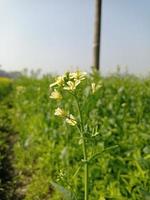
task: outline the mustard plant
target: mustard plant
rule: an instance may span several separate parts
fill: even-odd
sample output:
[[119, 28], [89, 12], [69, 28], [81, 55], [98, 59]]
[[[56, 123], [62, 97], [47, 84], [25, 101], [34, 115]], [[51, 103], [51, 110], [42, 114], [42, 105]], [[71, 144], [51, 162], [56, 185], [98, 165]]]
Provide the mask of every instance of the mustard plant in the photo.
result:
[[[77, 71], [72, 73], [68, 71], [65, 75], [57, 77], [55, 82], [50, 85], [51, 95], [50, 93], [50, 98], [59, 101], [61, 101], [63, 97], [65, 91], [69, 92], [73, 97], [76, 103], [76, 107], [79, 118], [79, 119], [71, 113], [65, 110], [61, 107], [56, 107], [54, 115], [55, 115], [64, 119], [69, 125], [74, 126], [77, 128], [80, 135], [79, 138], [79, 142], [82, 146], [83, 157], [82, 161], [84, 165], [84, 200], [88, 200], [88, 183], [89, 185], [88, 176], [88, 165], [89, 159], [87, 153], [87, 141], [85, 128], [86, 124], [84, 124], [83, 117], [81, 110], [77, 89], [79, 88], [81, 83], [87, 79], [87, 73], [85, 72]], [[93, 82], [92, 82], [90, 86], [91, 95], [92, 94], [96, 92], [95, 91], [101, 87], [101, 84], [97, 85]]]

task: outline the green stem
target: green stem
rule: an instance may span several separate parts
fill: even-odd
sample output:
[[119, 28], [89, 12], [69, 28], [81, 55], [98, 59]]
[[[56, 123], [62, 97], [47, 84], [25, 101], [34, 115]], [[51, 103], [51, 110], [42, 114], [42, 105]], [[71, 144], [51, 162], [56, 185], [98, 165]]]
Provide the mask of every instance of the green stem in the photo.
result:
[[79, 114], [80, 120], [81, 125], [80, 123], [81, 127], [80, 126], [82, 134], [83, 137], [83, 120], [81, 111], [80, 107], [77, 96], [75, 94], [74, 96], [76, 101]]
[[82, 148], [83, 148], [84, 162], [85, 162], [84, 165], [84, 186], [85, 196], [85, 200], [88, 200], [88, 163], [87, 158], [86, 145], [84, 137], [83, 139]]
[[88, 163], [87, 154], [86, 147], [86, 143], [84, 135], [84, 131], [83, 122], [82, 116], [80, 108], [77, 97], [75, 96], [74, 96], [76, 100], [77, 105], [80, 118], [81, 126], [82, 127], [78, 127], [82, 140], [82, 146], [84, 161], [84, 200], [88, 200]]

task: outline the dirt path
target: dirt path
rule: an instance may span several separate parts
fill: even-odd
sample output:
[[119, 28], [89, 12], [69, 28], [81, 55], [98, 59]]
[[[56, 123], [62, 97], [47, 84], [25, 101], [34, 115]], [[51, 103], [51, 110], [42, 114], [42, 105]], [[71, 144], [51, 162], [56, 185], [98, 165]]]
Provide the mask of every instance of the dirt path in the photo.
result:
[[7, 100], [3, 101], [0, 101], [0, 200], [19, 200], [23, 199], [19, 197], [16, 193], [16, 186], [17, 188], [16, 179], [16, 175], [15, 171], [13, 167], [13, 161], [14, 157], [13, 148], [14, 144], [16, 141], [16, 134], [14, 130], [13, 129], [11, 122], [10, 112], [12, 105], [9, 104]]

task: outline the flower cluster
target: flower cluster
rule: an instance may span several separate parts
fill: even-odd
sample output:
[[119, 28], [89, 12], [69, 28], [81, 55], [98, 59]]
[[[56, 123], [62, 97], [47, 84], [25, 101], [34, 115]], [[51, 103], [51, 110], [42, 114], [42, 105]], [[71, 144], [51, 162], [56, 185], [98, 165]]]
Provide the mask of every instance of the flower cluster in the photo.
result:
[[65, 90], [67, 90], [74, 91], [76, 88], [81, 82], [83, 80], [86, 78], [86, 74], [88, 73], [85, 72], [78, 71], [76, 72], [72, 72], [74, 73], [68, 72], [64, 75], [62, 76], [58, 76], [55, 81], [55, 82], [50, 85], [50, 88], [56, 87], [60, 87]]
[[56, 110], [55, 108], [55, 113], [53, 113], [57, 116], [65, 118], [65, 121], [69, 124], [73, 126], [74, 126], [78, 123], [77, 122], [75, 118], [72, 114], [67, 114], [67, 112], [61, 108], [59, 106]]
[[[85, 72], [78, 71], [74, 72], [68, 72], [61, 76], [59, 76], [56, 78], [54, 83], [50, 84], [50, 87], [49, 85], [51, 92], [50, 97], [51, 99], [60, 100], [63, 98], [62, 94], [61, 94], [63, 90], [66, 90], [72, 93], [76, 90], [79, 84], [87, 77], [87, 73]], [[74, 126], [78, 123], [77, 122], [75, 118], [72, 114], [68, 114], [62, 109], [58, 107], [55, 111], [55, 115], [58, 116], [65, 118], [65, 121], [69, 124], [73, 126]], [[96, 85], [93, 81], [91, 84], [91, 90], [93, 94], [99, 89], [102, 87], [102, 83], [101, 81], [97, 84]]]
[[55, 99], [57, 100], [62, 99], [62, 94], [61, 96], [60, 92], [58, 92], [55, 88], [54, 91], [51, 93], [50, 98]]
[[[86, 72], [76, 71], [78, 72], [68, 72], [64, 75], [62, 76], [58, 76], [55, 81], [54, 83], [50, 84], [50, 89], [54, 89], [53, 90], [50, 95], [50, 97], [51, 99], [60, 100], [63, 98], [61, 93], [60, 90], [66, 90], [72, 92], [74, 92], [79, 84], [86, 78]], [[55, 115], [61, 117], [65, 118], [65, 121], [69, 124], [73, 126], [74, 126], [78, 123], [77, 122], [75, 118], [72, 114], [67, 114], [63, 109], [58, 107], [55, 111]]]
[[98, 84], [92, 83], [91, 85], [92, 93], [94, 94], [96, 91], [102, 87], [102, 83], [101, 80]]

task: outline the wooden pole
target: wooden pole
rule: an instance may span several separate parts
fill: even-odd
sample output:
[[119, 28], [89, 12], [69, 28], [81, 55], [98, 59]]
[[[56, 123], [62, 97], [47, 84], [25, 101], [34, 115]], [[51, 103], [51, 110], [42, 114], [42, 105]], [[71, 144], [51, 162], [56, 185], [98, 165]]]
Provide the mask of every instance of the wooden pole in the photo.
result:
[[95, 15], [94, 30], [94, 35], [93, 50], [93, 67], [95, 67], [98, 71], [100, 67], [100, 44], [101, 40], [100, 42], [101, 36], [101, 16], [102, 4], [102, 0], [95, 0]]

